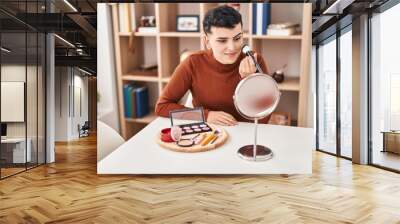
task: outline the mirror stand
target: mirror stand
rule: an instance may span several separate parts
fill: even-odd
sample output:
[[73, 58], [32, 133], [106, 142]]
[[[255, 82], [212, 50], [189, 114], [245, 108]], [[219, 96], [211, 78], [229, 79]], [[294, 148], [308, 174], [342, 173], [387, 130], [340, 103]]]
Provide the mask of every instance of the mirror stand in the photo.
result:
[[254, 144], [252, 145], [246, 145], [239, 148], [238, 152], [237, 152], [239, 156], [240, 157], [246, 160], [253, 161], [264, 161], [269, 159], [272, 158], [272, 154], [273, 154], [271, 149], [265, 146], [261, 145], [257, 145], [257, 131], [258, 121], [257, 117], [254, 121], [255, 123]]

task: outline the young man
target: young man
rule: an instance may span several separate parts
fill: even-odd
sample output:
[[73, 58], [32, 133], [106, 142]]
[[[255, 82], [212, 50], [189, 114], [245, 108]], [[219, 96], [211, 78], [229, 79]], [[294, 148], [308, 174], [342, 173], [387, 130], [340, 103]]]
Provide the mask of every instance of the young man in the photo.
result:
[[[179, 101], [189, 89], [192, 94], [194, 107], [203, 107], [207, 122], [219, 125], [235, 125], [239, 121], [248, 121], [236, 111], [233, 100], [234, 91], [239, 82], [247, 76], [256, 72], [256, 68], [252, 59], [241, 52], [243, 44], [243, 32], [242, 21], [240, 13], [233, 8], [226, 6], [221, 6], [211, 10], [206, 14], [203, 22], [204, 40], [208, 50], [199, 51], [191, 55], [178, 65], [158, 101], [155, 110], [157, 116], [169, 117], [169, 111], [177, 109], [184, 109], [183, 105], [178, 104]], [[256, 59], [264, 73], [268, 74], [267, 68], [265, 63], [261, 56], [255, 54]], [[267, 122], [264, 119], [260, 122]]]

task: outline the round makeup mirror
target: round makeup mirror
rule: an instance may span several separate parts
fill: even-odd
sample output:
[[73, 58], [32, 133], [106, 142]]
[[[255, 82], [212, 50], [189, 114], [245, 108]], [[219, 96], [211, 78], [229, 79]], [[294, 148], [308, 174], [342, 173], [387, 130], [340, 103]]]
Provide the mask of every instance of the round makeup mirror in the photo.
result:
[[271, 149], [262, 145], [257, 145], [257, 130], [258, 120], [266, 117], [274, 111], [279, 102], [281, 94], [275, 81], [271, 76], [261, 73], [255, 73], [241, 80], [236, 88], [233, 98], [236, 109], [242, 116], [255, 122], [255, 129], [254, 144], [241, 147], [238, 151], [239, 156], [244, 159], [254, 161], [261, 161], [271, 159], [273, 154]]

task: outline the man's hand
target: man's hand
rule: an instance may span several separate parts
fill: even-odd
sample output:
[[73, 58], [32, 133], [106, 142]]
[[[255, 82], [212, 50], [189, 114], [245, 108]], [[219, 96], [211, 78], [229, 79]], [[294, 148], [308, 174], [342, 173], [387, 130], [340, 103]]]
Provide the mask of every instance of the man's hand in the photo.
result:
[[212, 123], [218, 125], [222, 125], [229, 126], [236, 125], [237, 123], [236, 119], [231, 115], [225, 112], [221, 111], [209, 111], [207, 119], [207, 122]]
[[[256, 67], [253, 61], [250, 56], [245, 56], [247, 57], [243, 58], [239, 66], [239, 72], [241, 76], [242, 79], [250, 75], [255, 73], [256, 71]], [[257, 53], [256, 54], [255, 52], [254, 57], [257, 62]]]

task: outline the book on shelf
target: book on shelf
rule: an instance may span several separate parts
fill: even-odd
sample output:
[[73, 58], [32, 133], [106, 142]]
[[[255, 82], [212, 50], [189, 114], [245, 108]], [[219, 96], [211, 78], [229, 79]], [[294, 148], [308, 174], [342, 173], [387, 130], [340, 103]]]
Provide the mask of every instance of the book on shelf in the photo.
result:
[[128, 118], [132, 117], [132, 104], [131, 100], [132, 96], [131, 91], [132, 93], [133, 86], [129, 84], [125, 84], [123, 88], [123, 93], [124, 107], [124, 111], [125, 117], [129, 117]]
[[145, 116], [150, 113], [149, 108], [149, 97], [148, 88], [145, 86], [138, 86], [132, 83], [128, 84], [125, 84], [123, 88], [124, 110], [124, 114], [126, 118], [139, 118]]
[[136, 118], [137, 116], [137, 103], [136, 96], [137, 88], [133, 88], [131, 91], [131, 101], [130, 99], [131, 105], [131, 112], [132, 110], [131, 116], [132, 118]]
[[142, 33], [156, 33], [157, 31], [156, 27], [138, 27], [137, 32]]
[[137, 28], [136, 25], [136, 15], [134, 3], [129, 3], [129, 17], [130, 27], [130, 31], [135, 32]]
[[119, 30], [121, 32], [128, 32], [132, 31], [130, 29], [129, 12], [129, 5], [125, 3], [123, 4], [118, 4], [118, 12]]
[[252, 33], [256, 35], [266, 35], [267, 31], [267, 28], [271, 21], [271, 4], [269, 3], [253, 3], [253, 9], [252, 7], [253, 15]]
[[143, 117], [148, 114], [149, 114], [149, 95], [148, 88], [145, 86], [143, 86], [136, 89], [136, 114], [138, 118]]
[[118, 4], [118, 14], [119, 28], [120, 32], [135, 32], [137, 28], [136, 24], [137, 18], [135, 10], [135, 5], [132, 3], [122, 3]]

